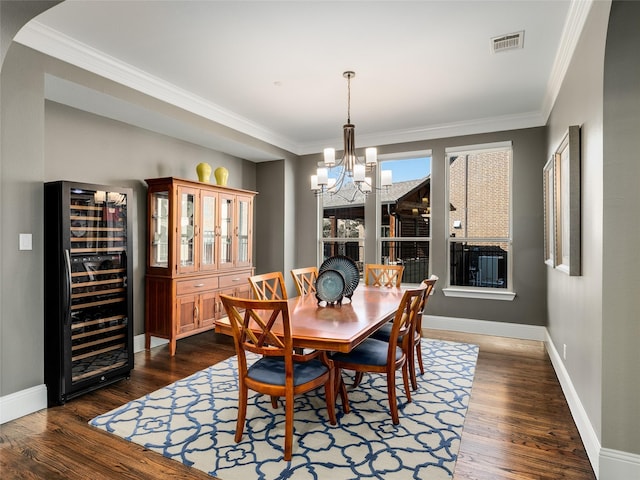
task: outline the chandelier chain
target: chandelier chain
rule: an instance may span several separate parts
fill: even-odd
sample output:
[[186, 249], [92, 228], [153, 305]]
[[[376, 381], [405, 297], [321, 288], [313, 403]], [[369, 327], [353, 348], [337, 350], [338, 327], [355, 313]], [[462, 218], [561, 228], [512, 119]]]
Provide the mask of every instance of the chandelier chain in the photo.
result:
[[347, 119], [347, 123], [351, 124], [350, 115], [350, 107], [351, 91], [350, 87], [351, 75], [347, 75], [348, 89], [348, 106]]

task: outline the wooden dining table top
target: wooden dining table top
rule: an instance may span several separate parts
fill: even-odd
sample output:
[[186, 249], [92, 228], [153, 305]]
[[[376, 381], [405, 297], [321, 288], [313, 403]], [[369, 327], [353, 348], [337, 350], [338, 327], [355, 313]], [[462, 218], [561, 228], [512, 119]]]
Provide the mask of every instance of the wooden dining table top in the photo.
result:
[[[348, 353], [394, 316], [404, 293], [403, 289], [361, 285], [356, 288], [350, 301], [345, 298], [341, 304], [327, 306], [319, 305], [314, 294], [295, 297], [288, 299], [289, 311], [293, 344], [294, 348], [307, 348]], [[233, 335], [228, 317], [216, 320], [215, 332]], [[272, 330], [277, 334], [280, 327], [276, 324]]]

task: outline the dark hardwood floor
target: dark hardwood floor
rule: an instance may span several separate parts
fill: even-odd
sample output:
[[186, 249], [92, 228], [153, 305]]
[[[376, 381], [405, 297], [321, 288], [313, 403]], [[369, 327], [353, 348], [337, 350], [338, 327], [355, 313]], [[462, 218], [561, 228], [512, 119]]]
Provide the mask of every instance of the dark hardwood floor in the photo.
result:
[[[451, 332], [429, 331], [429, 337], [480, 344], [480, 350], [470, 405], [466, 420], [454, 480], [534, 479], [539, 480], [596, 480], [550, 362], [541, 343]], [[62, 406], [41, 411], [0, 426], [0, 479], [84, 480], [117, 479], [212, 479], [203, 473], [94, 428], [87, 423], [91, 418], [216, 363], [234, 354], [231, 339], [210, 332], [179, 341], [176, 357], [169, 357], [167, 345], [136, 354], [136, 363], [131, 378], [75, 399]]]

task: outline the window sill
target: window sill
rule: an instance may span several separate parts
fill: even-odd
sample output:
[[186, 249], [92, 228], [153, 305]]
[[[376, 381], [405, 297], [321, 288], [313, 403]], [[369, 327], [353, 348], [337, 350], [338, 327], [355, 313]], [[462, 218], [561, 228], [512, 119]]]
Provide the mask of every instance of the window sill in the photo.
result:
[[442, 290], [445, 296], [450, 297], [466, 298], [485, 299], [507, 301], [513, 301], [516, 295], [515, 292], [487, 290], [452, 288], [444, 288]]

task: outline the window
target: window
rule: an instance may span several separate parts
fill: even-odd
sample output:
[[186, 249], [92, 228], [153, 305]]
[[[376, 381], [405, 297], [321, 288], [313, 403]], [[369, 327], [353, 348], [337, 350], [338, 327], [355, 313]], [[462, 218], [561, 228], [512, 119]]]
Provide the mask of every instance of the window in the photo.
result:
[[506, 143], [450, 149], [446, 150], [448, 189], [448, 226], [449, 286], [454, 288], [473, 289], [498, 289], [511, 290], [511, 263], [510, 259], [511, 241], [511, 175], [512, 155], [511, 142]]
[[393, 185], [379, 194], [376, 202], [379, 215], [378, 225], [379, 239], [377, 243], [377, 259], [372, 263], [393, 264], [400, 264], [404, 266], [403, 283], [417, 284], [429, 277], [430, 265], [431, 217], [430, 193], [431, 189], [431, 160], [430, 152], [417, 157], [403, 157], [381, 161], [379, 170], [392, 170]]
[[[340, 195], [322, 197], [321, 262], [333, 255], [345, 255], [354, 260], [362, 273], [364, 263], [401, 264], [405, 266], [403, 283], [418, 283], [429, 276], [430, 226], [430, 172], [431, 160], [429, 151], [391, 156], [381, 156], [375, 173], [385, 170], [392, 170], [393, 183], [391, 187], [374, 191], [366, 198], [349, 186], [344, 187]], [[372, 224], [374, 228], [366, 228], [365, 220]], [[375, 242], [364, 242], [368, 238]]]

